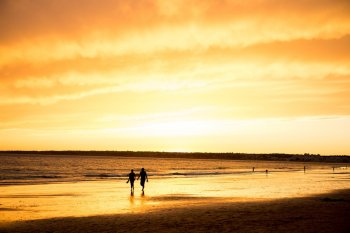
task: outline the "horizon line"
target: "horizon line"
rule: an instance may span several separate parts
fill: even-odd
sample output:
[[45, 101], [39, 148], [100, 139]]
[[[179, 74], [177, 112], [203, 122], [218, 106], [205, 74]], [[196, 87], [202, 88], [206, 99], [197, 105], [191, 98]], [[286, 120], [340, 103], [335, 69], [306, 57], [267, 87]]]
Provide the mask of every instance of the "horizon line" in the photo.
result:
[[344, 154], [330, 154], [308, 153], [289, 153], [277, 152], [261, 153], [239, 152], [209, 152], [191, 151], [193, 152], [185, 151], [173, 151], [141, 150], [49, 150], [51, 149], [45, 150], [18, 150], [15, 149], [11, 150], [0, 150], [0, 153], [7, 152], [39, 152], [37, 153], [46, 152], [117, 152], [115, 153], [121, 152], [142, 153], [169, 153], [188, 154], [227, 154], [248, 155], [288, 155], [309, 156], [350, 156], [350, 155]]

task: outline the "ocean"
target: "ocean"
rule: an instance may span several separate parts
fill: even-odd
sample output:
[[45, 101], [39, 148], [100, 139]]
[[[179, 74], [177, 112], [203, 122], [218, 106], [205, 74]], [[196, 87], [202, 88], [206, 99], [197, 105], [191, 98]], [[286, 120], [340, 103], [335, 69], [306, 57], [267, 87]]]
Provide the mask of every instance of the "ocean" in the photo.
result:
[[267, 169], [269, 173], [292, 171], [303, 171], [305, 166], [307, 170], [318, 169], [331, 170], [332, 166], [343, 167], [346, 165], [313, 163], [258, 161], [244, 161], [232, 160], [210, 159], [145, 158], [135, 157], [100, 156], [60, 155], [0, 155], [0, 185], [42, 184], [48, 183], [67, 182], [93, 181], [104, 180], [118, 180], [127, 179], [127, 176], [132, 168], [137, 174], [143, 166], [147, 170], [148, 176], [154, 179], [186, 177], [214, 176], [225, 175], [244, 175], [251, 174], [254, 166], [254, 173], [265, 173]]

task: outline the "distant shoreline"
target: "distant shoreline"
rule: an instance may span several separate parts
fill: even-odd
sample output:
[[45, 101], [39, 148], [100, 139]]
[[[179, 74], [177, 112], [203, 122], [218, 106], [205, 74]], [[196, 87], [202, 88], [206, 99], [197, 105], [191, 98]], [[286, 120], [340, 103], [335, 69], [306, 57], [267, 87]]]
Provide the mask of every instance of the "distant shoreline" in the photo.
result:
[[77, 151], [73, 150], [59, 151], [28, 151], [12, 150], [10, 151], [0, 151], [0, 156], [5, 155], [57, 155], [57, 156], [61, 155], [65, 156], [69, 155], [86, 156], [105, 156], [128, 157], [143, 157], [166, 158], [176, 158], [199, 159], [212, 159], [235, 160], [250, 160], [273, 161], [307, 162], [314, 162], [337, 163], [350, 163], [350, 155], [335, 155], [303, 154], [295, 154], [273, 153], [263, 153], [259, 154], [253, 153], [232, 153], [228, 152], [224, 153], [204, 152], [168, 152], [146, 151]]

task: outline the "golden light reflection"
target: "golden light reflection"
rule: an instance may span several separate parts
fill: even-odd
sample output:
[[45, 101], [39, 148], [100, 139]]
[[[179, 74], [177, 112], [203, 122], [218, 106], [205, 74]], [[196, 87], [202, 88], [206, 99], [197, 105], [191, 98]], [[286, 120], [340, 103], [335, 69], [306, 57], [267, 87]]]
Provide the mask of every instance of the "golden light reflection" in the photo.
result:
[[349, 188], [349, 182], [336, 182], [331, 177], [337, 176], [338, 180], [347, 179], [348, 173], [330, 173], [331, 166], [328, 171], [317, 169], [309, 170], [306, 176], [303, 172], [271, 172], [266, 176], [264, 172], [258, 169], [254, 174], [238, 175], [227, 175], [213, 176], [152, 179], [147, 183], [144, 195], [142, 195], [141, 188], [136, 184], [134, 195], [130, 196], [129, 186], [123, 181], [107, 181], [70, 183], [38, 185], [28, 185], [26, 189], [21, 186], [3, 186], [1, 197], [3, 211], [0, 217], [0, 223], [24, 220], [42, 219], [71, 216], [75, 217], [127, 213], [141, 213], [164, 208], [171, 209], [199, 205], [211, 205], [222, 202], [244, 202], [263, 201], [284, 198], [303, 197], [330, 192], [339, 189]]

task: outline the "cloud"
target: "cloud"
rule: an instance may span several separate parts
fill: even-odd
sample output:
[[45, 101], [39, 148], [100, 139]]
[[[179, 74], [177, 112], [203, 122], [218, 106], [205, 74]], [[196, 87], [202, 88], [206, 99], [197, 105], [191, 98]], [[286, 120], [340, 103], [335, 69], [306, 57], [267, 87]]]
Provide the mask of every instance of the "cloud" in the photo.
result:
[[[183, 129], [195, 122], [228, 122], [240, 119], [350, 115], [350, 54], [350, 2], [346, 0], [309, 0], [282, 2], [277, 0], [265, 1], [256, 0], [250, 1], [225, 0], [221, 1], [181, 0], [167, 1], [157, 0], [103, 0], [79, 0], [75, 1], [61, 0], [20, 0], [16, 1], [4, 0], [0, 2], [0, 121], [3, 128], [61, 129], [65, 128], [82, 129], [98, 129], [128, 127], [133, 124], [144, 122], [146, 132], [155, 125], [161, 134], [165, 119], [170, 124], [176, 118]], [[195, 114], [187, 109], [206, 109]], [[221, 124], [213, 124], [222, 130], [226, 127]]]
[[[207, 1], [193, 0], [189, 1], [179, 0], [169, 2], [146, 0], [137, 1], [127, 0], [120, 1], [112, 0], [86, 0], [82, 1], [54, 0], [50, 1], [42, 0], [33, 1], [27, 0], [14, 1], [4, 0], [1, 3], [1, 28], [6, 33], [1, 38], [3, 42], [35, 37], [48, 34], [59, 35], [69, 38], [76, 38], [90, 31], [114, 31], [119, 34], [122, 32], [132, 30], [141, 32], [158, 27], [165, 26], [187, 25], [191, 23], [195, 25], [217, 25], [224, 24], [228, 26], [238, 21], [253, 22], [262, 26], [266, 24], [270, 26], [277, 25], [296, 26], [299, 30], [301, 26], [310, 30], [315, 25], [323, 26], [324, 30], [331, 25], [327, 31], [338, 30], [348, 22], [349, 18], [348, 14], [350, 6], [349, 2], [345, 0], [332, 1], [328, 0], [318, 1], [314, 0], [310, 1], [281, 2], [277, 0], [269, 1], [263, 1], [255, 0], [247, 2], [231, 1]], [[309, 20], [305, 20], [301, 16], [307, 16]], [[340, 22], [340, 26], [334, 25]], [[264, 21], [260, 21], [263, 17]]]
[[42, 1], [23, 1], [4, 1], [0, 16], [1, 54], [7, 55], [0, 57], [0, 66], [19, 60], [38, 62], [53, 60], [70, 59], [78, 56], [91, 57], [110, 55], [115, 56], [120, 55], [149, 53], [171, 49], [178, 50], [191, 50], [206, 49], [213, 46], [230, 47], [239, 47], [275, 41], [282, 41], [300, 39], [322, 39], [339, 38], [349, 33], [350, 29], [350, 18], [347, 13], [350, 9], [348, 1], [304, 1], [290, 2], [282, 4], [278, 1], [251, 1], [244, 3], [239, 3], [235, 1], [185, 1], [174, 1], [170, 3], [164, 3], [160, 1], [118, 1], [106, 0], [102, 2], [94, 0], [84, 1]]
[[[346, 92], [349, 88], [349, 57], [342, 51], [347, 51], [348, 35], [344, 38], [333, 40], [303, 40], [255, 45], [242, 49], [229, 49], [213, 48], [197, 53], [193, 53], [186, 51], [170, 51], [142, 56], [81, 58], [38, 64], [20, 63], [5, 67], [0, 70], [4, 75], [0, 84], [2, 105], [29, 103], [34, 104], [52, 104], [65, 100], [71, 100], [110, 93], [133, 92], [147, 93], [151, 92], [182, 91], [194, 95], [199, 92], [206, 93], [234, 90], [232, 97], [240, 93], [239, 99], [254, 93], [261, 93], [261, 89], [267, 91], [265, 95], [271, 99], [279, 96], [279, 101], [294, 99], [301, 95], [303, 99], [312, 98], [323, 98], [337, 92]], [[317, 51], [316, 53], [309, 53], [310, 50]], [[329, 77], [338, 77], [336, 81]], [[275, 44], [277, 48], [275, 52], [273, 49]]]
[[348, 66], [350, 61], [350, 35], [337, 39], [330, 39], [326, 40], [322, 39], [282, 41], [258, 44], [242, 48], [211, 47], [207, 49], [194, 52], [191, 50], [170, 50], [139, 55], [133, 54], [121, 56], [107, 56], [85, 57], [80, 56], [68, 59], [51, 61], [47, 61], [42, 63], [18, 62], [0, 68], [0, 72], [2, 75], [2, 80], [9, 79], [25, 79], [29, 77], [62, 75], [69, 72], [90, 73], [112, 72], [116, 70], [124, 72], [129, 74], [141, 71], [144, 72], [150, 72], [164, 70], [176, 72], [179, 69], [192, 68], [193, 64], [200, 63], [227, 63], [234, 61], [249, 63], [257, 61], [266, 64], [283, 61], [311, 63], [334, 64], [342, 66]]

